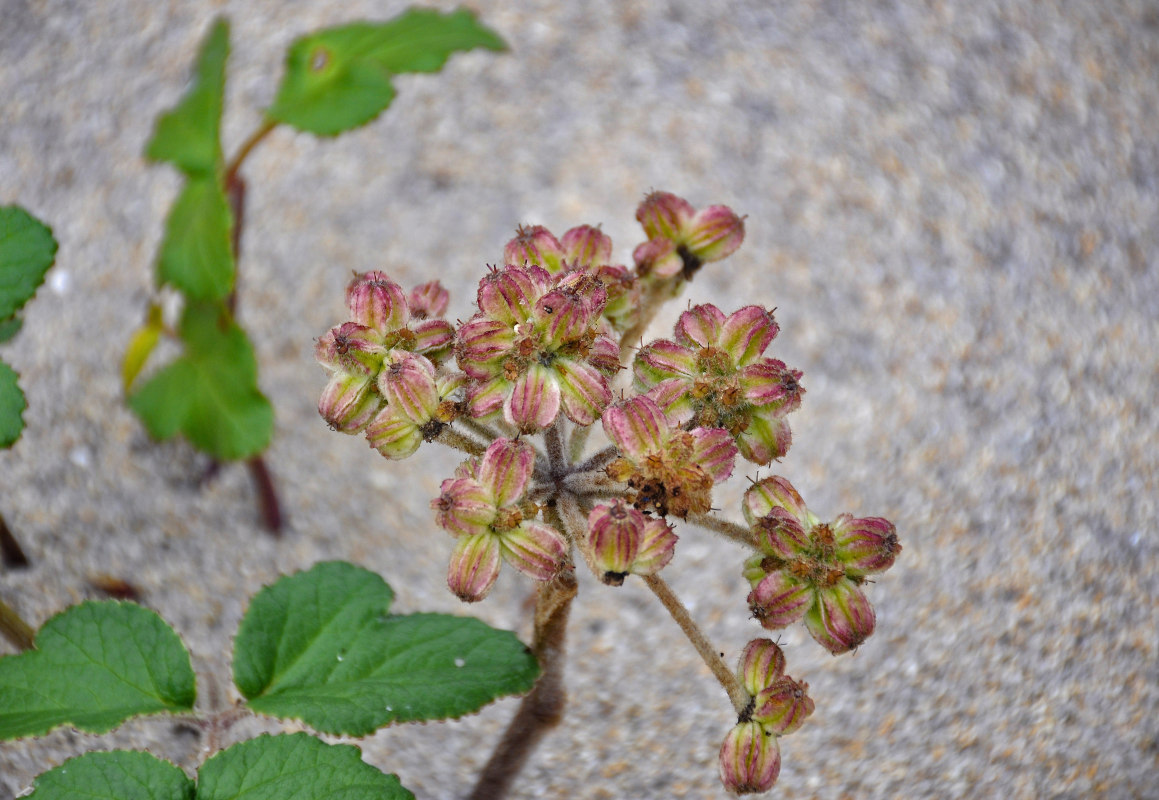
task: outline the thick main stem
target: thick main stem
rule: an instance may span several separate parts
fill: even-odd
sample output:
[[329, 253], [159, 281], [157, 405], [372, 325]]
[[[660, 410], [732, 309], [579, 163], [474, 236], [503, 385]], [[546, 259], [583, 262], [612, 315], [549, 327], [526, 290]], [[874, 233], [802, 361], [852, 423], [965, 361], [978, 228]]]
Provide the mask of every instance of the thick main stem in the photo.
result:
[[663, 579], [655, 575], [642, 576], [645, 582], [669, 612], [728, 695], [737, 713], [741, 713], [748, 705], [750, 697], [732, 670], [727, 667], [722, 658], [693, 620], [682, 603]]
[[566, 691], [563, 680], [566, 631], [571, 604], [578, 591], [574, 567], [568, 563], [554, 580], [538, 585], [532, 650], [540, 664], [541, 676], [530, 693], [524, 697], [516, 714], [477, 780], [468, 800], [498, 800], [505, 797], [511, 785], [544, 735], [561, 721], [566, 702]]
[[0, 600], [0, 634], [13, 645], [22, 651], [30, 650], [34, 647], [35, 631], [9, 606], [2, 600]]

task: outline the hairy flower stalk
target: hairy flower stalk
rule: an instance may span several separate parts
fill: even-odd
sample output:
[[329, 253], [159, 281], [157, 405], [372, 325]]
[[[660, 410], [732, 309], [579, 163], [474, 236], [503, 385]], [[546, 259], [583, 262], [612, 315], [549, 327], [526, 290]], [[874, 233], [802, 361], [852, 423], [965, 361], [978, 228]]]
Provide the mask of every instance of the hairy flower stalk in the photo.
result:
[[[546, 728], [558, 722], [564, 704], [563, 655], [568, 610], [577, 590], [574, 565], [581, 556], [601, 583], [614, 587], [637, 575], [668, 611], [728, 695], [738, 717], [719, 751], [720, 778], [732, 793], [761, 792], [773, 787], [781, 766], [778, 738], [795, 730], [815, 710], [805, 684], [784, 675], [784, 655], [767, 638], [749, 642], [734, 673], [658, 572], [676, 557], [676, 522], [689, 521], [757, 554], [745, 561], [750, 611], [768, 629], [803, 619], [813, 636], [834, 654], [853, 649], [872, 632], [875, 618], [862, 590], [868, 576], [889, 568], [901, 548], [892, 524], [880, 518], [856, 519], [845, 513], [826, 526], [810, 513], [785, 478], [765, 478], [744, 494], [745, 526], [717, 516], [712, 506], [712, 488], [732, 475], [737, 455], [762, 466], [786, 456], [793, 438], [786, 418], [802, 403], [801, 373], [764, 354], [780, 329], [767, 307], [753, 304], [727, 314], [712, 304], [693, 305], [680, 316], [671, 338], [644, 344], [633, 354], [631, 388], [613, 393], [613, 381], [660, 304], [678, 295], [700, 268], [732, 254], [744, 239], [744, 221], [724, 205], [695, 209], [675, 195], [653, 191], [635, 213], [648, 239], [633, 250], [633, 268], [612, 264], [612, 241], [597, 226], [575, 226], [558, 238], [543, 226], [522, 227], [504, 249], [504, 265], [490, 268], [478, 285], [475, 314], [454, 327], [445, 320], [449, 294], [435, 281], [406, 291], [380, 271], [356, 276], [345, 293], [350, 319], [319, 339], [315, 354], [330, 376], [318, 409], [334, 430], [362, 434], [387, 459], [409, 458], [425, 442], [444, 444], [469, 454], [430, 504], [437, 524], [454, 538], [446, 580], [451, 591], [467, 603], [481, 600], [491, 591], [505, 562], [537, 583], [533, 650], [545, 671], [539, 685], [524, 700], [471, 797], [500, 797]], [[598, 422], [609, 443], [588, 453], [588, 438]]]

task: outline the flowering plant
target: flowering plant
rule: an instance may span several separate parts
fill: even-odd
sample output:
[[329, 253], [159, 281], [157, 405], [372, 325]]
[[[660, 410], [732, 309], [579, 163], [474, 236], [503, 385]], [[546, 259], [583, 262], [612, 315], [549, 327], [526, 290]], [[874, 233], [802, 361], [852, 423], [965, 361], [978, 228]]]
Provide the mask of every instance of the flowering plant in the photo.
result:
[[[815, 709], [806, 684], [785, 676], [785, 658], [776, 642], [757, 638], [744, 647], [736, 673], [727, 668], [659, 573], [673, 559], [685, 525], [706, 528], [751, 550], [742, 570], [751, 584], [748, 610], [764, 628], [776, 630], [803, 620], [811, 636], [834, 655], [854, 650], [873, 632], [876, 617], [864, 591], [868, 576], [889, 568], [901, 549], [893, 524], [883, 519], [840, 515], [830, 524], [820, 523], [785, 477], [759, 479], [744, 496], [744, 526], [715, 515], [712, 488], [732, 475], [738, 458], [760, 467], [783, 459], [793, 442], [788, 418], [803, 400], [802, 373], [765, 353], [780, 331], [772, 311], [755, 304], [727, 313], [709, 303], [691, 307], [679, 317], [672, 337], [637, 346], [660, 306], [678, 296], [704, 265], [731, 256], [744, 239], [744, 220], [723, 204], [700, 209], [668, 192], [652, 192], [636, 210], [647, 239], [634, 249], [632, 268], [612, 263], [612, 241], [596, 227], [580, 225], [557, 237], [542, 226], [522, 227], [504, 249], [503, 265], [489, 268], [478, 285], [475, 314], [457, 326], [444, 319], [448, 293], [435, 282], [407, 291], [381, 270], [356, 276], [345, 293], [350, 318], [318, 339], [316, 356], [330, 376], [318, 410], [335, 431], [364, 436], [387, 459], [405, 458], [432, 441], [461, 451], [467, 456], [431, 502], [437, 524], [454, 538], [446, 583], [466, 603], [484, 599], [505, 563], [536, 582], [535, 654], [543, 671], [481, 777], [474, 797], [500, 796], [546, 727], [558, 722], [563, 703], [562, 660], [568, 609], [577, 592], [574, 565], [582, 559], [601, 582], [616, 587], [635, 574], [658, 596], [727, 692], [738, 718], [720, 749], [721, 782], [733, 793], [765, 792], [773, 786], [780, 768], [779, 737], [795, 731]], [[597, 422], [610, 443], [601, 448], [588, 447]]]

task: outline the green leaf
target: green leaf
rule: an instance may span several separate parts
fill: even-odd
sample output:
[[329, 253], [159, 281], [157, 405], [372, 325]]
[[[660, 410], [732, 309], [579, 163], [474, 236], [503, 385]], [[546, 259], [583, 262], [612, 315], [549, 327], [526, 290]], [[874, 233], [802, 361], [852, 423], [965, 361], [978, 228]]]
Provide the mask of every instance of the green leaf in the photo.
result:
[[229, 51], [229, 26], [225, 20], [217, 20], [203, 43], [196, 67], [192, 86], [177, 106], [159, 117], [154, 134], [146, 149], [146, 156], [151, 159], [170, 162], [189, 175], [215, 174], [222, 159], [220, 140], [220, 127], [222, 114], [226, 63]]
[[492, 629], [476, 619], [433, 614], [387, 615], [393, 592], [379, 576], [344, 562], [326, 562], [302, 573], [285, 577], [256, 594], [244, 616], [235, 642], [234, 680], [253, 710], [275, 716], [301, 719], [319, 731], [363, 736], [391, 722], [449, 718], [475, 711], [500, 696], [529, 691], [539, 673], [538, 663], [528, 649], [510, 632]]
[[370, 122], [390, 105], [395, 93], [390, 78], [399, 73], [434, 72], [440, 70], [452, 53], [480, 47], [496, 51], [506, 49], [502, 38], [478, 22], [470, 11], [461, 10], [447, 14], [427, 9], [412, 9], [385, 23], [357, 23], [320, 31], [293, 42], [286, 56], [286, 71], [274, 102], [267, 114], [270, 118], [318, 135], [334, 135]]
[[227, 319], [222, 308], [203, 304], [189, 304], [184, 312], [180, 333], [185, 345], [185, 353], [156, 374], [129, 398], [130, 407], [140, 416], [152, 436], [163, 440], [182, 433], [197, 448], [221, 460], [243, 459], [259, 453], [268, 446], [273, 430], [273, 409], [257, 385], [257, 367], [251, 344], [241, 328]]
[[24, 427], [22, 415], [27, 406], [24, 395], [18, 384], [18, 374], [4, 362], [0, 361], [0, 449], [10, 448], [19, 438]]
[[0, 320], [6, 321], [30, 299], [43, 281], [45, 274], [54, 261], [57, 245], [50, 229], [18, 206], [0, 207]]
[[188, 653], [178, 636], [156, 613], [128, 602], [87, 602], [66, 610], [47, 621], [37, 634], [36, 649], [0, 659], [0, 740], [40, 734], [67, 723], [91, 733], [104, 733], [134, 715], [191, 710], [195, 699], [195, 680]]
[[200, 769], [197, 800], [332, 800], [414, 800], [413, 794], [401, 786], [397, 776], [385, 774], [362, 761], [360, 749], [350, 745], [329, 745], [304, 732], [286, 735], [263, 735], [230, 747], [208, 759]]
[[128, 393], [137, 376], [158, 344], [164, 328], [161, 307], [154, 303], [149, 310], [146, 323], [133, 334], [122, 361], [122, 390]]
[[231, 242], [232, 218], [224, 192], [216, 175], [189, 178], [169, 214], [158, 263], [158, 281], [170, 284], [191, 298], [205, 301], [222, 300], [232, 291], [235, 271]]
[[80, 797], [89, 800], [194, 800], [194, 784], [180, 768], [147, 753], [135, 751], [113, 751], [109, 752], [93, 752], [74, 758], [36, 778], [30, 798], [37, 800], [75, 800]]
[[0, 321], [0, 344], [4, 343], [12, 339], [21, 330], [23, 322], [22, 318], [16, 314], [6, 319]]

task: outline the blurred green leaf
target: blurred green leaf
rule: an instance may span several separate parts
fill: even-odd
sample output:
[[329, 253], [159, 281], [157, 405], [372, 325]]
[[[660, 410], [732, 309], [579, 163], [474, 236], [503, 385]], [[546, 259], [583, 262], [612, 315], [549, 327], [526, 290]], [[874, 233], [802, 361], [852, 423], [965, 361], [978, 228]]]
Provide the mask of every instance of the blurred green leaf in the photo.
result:
[[41, 734], [66, 723], [88, 732], [104, 733], [132, 716], [168, 711], [190, 711], [195, 699], [195, 680], [188, 653], [178, 636], [156, 613], [128, 602], [87, 602], [68, 609], [48, 620], [36, 635], [36, 649], [0, 659], [0, 740]]
[[133, 383], [160, 340], [160, 336], [164, 327], [160, 305], [152, 304], [149, 310], [146, 323], [133, 334], [122, 362], [122, 381], [123, 391], [128, 393]]
[[0, 345], [12, 339], [21, 330], [23, 322], [22, 318], [16, 314], [0, 322]]
[[180, 332], [186, 347], [183, 355], [157, 373], [128, 398], [130, 406], [142, 419], [152, 436], [163, 440], [182, 433], [197, 448], [219, 459], [234, 460], [252, 456], [267, 448], [273, 432], [273, 408], [257, 386], [257, 366], [252, 347], [243, 330], [229, 319], [222, 308], [214, 305], [191, 303], [184, 312]]
[[18, 384], [18, 374], [4, 362], [0, 360], [0, 449], [5, 449], [12, 446], [19, 438], [24, 427], [22, 415], [27, 406], [25, 397]]
[[50, 229], [20, 207], [14, 206], [0, 207], [0, 322], [6, 323], [33, 295], [44, 279], [45, 274], [54, 261], [57, 245]]
[[235, 638], [234, 681], [254, 711], [280, 717], [301, 719], [319, 731], [364, 736], [392, 722], [451, 718], [470, 713], [501, 696], [528, 691], [540, 673], [536, 659], [513, 633], [493, 629], [476, 619], [433, 614], [388, 615], [393, 592], [378, 575], [343, 562], [325, 562], [304, 573], [284, 577], [255, 595]]
[[38, 776], [28, 797], [37, 800], [76, 800], [81, 797], [90, 800], [194, 800], [194, 783], [175, 765], [144, 752], [126, 751], [93, 752], [68, 760], [60, 766]]
[[216, 176], [190, 177], [169, 214], [158, 263], [158, 281], [172, 285], [192, 299], [208, 301], [225, 299], [233, 289], [235, 269], [230, 239], [232, 218], [224, 192]]
[[412, 9], [385, 23], [357, 23], [323, 30], [294, 41], [287, 54], [286, 71], [274, 102], [266, 114], [271, 118], [317, 135], [334, 135], [369, 122], [389, 106], [395, 94], [390, 77], [403, 73], [434, 72], [440, 70], [452, 53], [481, 47], [496, 51], [506, 49], [502, 38], [478, 22], [470, 11], [460, 10], [446, 14], [431, 9]]
[[195, 70], [192, 86], [177, 106], [159, 117], [154, 134], [146, 149], [146, 156], [151, 159], [171, 162], [190, 176], [214, 175], [223, 159], [220, 141], [220, 127], [222, 114], [226, 63], [229, 52], [229, 26], [225, 20], [217, 20], [203, 43]]

